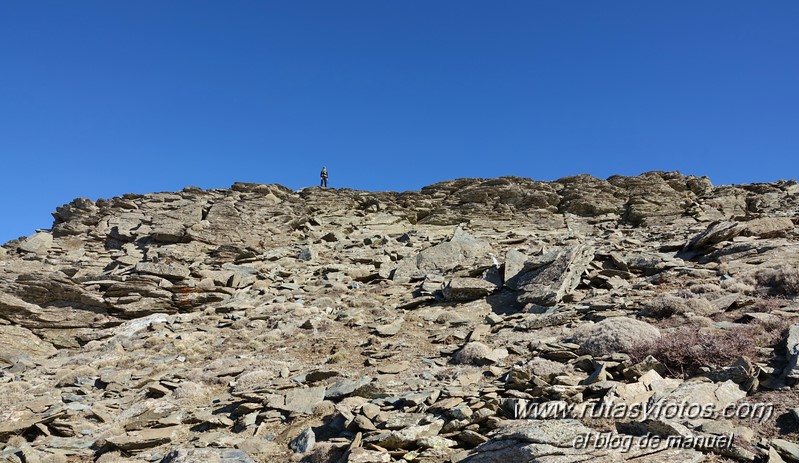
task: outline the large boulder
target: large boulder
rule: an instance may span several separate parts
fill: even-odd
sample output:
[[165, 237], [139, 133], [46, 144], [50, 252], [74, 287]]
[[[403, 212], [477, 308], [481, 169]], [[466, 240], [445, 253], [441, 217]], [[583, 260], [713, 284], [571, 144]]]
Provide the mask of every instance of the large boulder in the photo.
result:
[[584, 353], [596, 356], [606, 355], [617, 352], [627, 352], [637, 344], [657, 340], [660, 336], [659, 329], [645, 322], [621, 316], [606, 319], [594, 324], [586, 324], [578, 327], [570, 336], [570, 340], [580, 345], [580, 350]]
[[496, 285], [488, 281], [478, 278], [454, 278], [447, 282], [442, 291], [444, 298], [448, 301], [459, 301], [457, 302], [469, 301], [482, 298], [492, 293], [497, 289]]
[[561, 301], [563, 297], [575, 289], [579, 283], [582, 274], [587, 268], [594, 257], [595, 250], [593, 246], [586, 244], [582, 244], [562, 249], [550, 264], [518, 275], [515, 285], [520, 291], [518, 299], [520, 303], [531, 303], [546, 306], [552, 306]]
[[688, 242], [685, 248], [687, 250], [695, 250], [701, 252], [711, 248], [713, 245], [727, 241], [731, 241], [738, 236], [749, 236], [761, 238], [771, 238], [784, 236], [795, 228], [793, 222], [790, 218], [784, 217], [763, 217], [744, 222], [730, 221], [720, 221], [710, 224], [706, 230], [698, 234]]
[[53, 245], [53, 235], [48, 232], [39, 232], [25, 239], [19, 246], [20, 250], [33, 253], [40, 255], [46, 255], [48, 251]]
[[57, 352], [55, 348], [52, 344], [41, 339], [29, 330], [20, 326], [8, 325], [0, 325], [0, 364], [5, 363], [11, 364], [23, 357], [27, 357], [33, 359], [38, 359], [50, 357]]
[[442, 273], [463, 265], [469, 264], [486, 255], [490, 249], [488, 245], [467, 233], [458, 227], [449, 241], [425, 249], [414, 256], [403, 259], [397, 267], [392, 277], [395, 282], [403, 283], [415, 278], [422, 278], [429, 273]]

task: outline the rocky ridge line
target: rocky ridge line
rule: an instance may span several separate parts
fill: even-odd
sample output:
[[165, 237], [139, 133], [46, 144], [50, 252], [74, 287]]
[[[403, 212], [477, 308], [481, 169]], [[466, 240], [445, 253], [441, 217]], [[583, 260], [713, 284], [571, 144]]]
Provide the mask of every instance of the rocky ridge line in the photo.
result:
[[[707, 178], [652, 171], [637, 177], [614, 176], [604, 180], [585, 175], [545, 183], [517, 177], [453, 180], [402, 193], [310, 188], [296, 192], [278, 185], [236, 184], [225, 190], [185, 189], [176, 193], [132, 194], [106, 200], [77, 199], [55, 210], [53, 227], [0, 247], [0, 401], [0, 461], [187, 461], [452, 462], [535, 461], [708, 461], [799, 461], [796, 426], [799, 402], [793, 388], [799, 375], [798, 273], [799, 245], [795, 226], [799, 188], [795, 181], [714, 187]], [[586, 418], [585, 407], [686, 401], [722, 408], [740, 402], [779, 402], [778, 414], [763, 423], [682, 415], [641, 420]], [[575, 448], [578, 436], [611, 431], [620, 436], [675, 436], [696, 441], [713, 436], [735, 436], [731, 446], [651, 449]], [[752, 350], [732, 348], [678, 371], [662, 343], [700, 333], [694, 346], [709, 338], [730, 343], [747, 332]], [[543, 420], [517, 416], [532, 405], [569, 408], [569, 416]]]

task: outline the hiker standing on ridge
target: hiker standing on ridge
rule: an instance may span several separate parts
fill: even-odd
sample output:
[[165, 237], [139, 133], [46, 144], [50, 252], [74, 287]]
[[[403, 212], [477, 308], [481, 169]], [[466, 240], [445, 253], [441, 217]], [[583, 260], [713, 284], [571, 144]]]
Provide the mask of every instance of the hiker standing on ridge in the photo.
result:
[[320, 174], [320, 186], [327, 188], [328, 173], [327, 170], [325, 166], [323, 166], [323, 168]]

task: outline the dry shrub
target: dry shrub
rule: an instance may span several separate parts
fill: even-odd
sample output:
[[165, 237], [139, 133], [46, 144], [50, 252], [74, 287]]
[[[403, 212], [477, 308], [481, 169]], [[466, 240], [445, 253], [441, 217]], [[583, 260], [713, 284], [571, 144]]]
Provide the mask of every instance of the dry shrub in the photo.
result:
[[709, 367], [714, 368], [727, 366], [741, 356], [747, 356], [756, 360], [760, 355], [760, 347], [773, 347], [783, 339], [789, 326], [783, 319], [771, 323], [757, 322], [727, 330], [703, 330], [694, 326], [684, 326], [664, 334], [657, 340], [639, 343], [630, 350], [631, 361], [639, 362], [651, 355], [664, 364], [672, 374], [690, 377], [701, 367]]
[[491, 350], [488, 346], [480, 342], [469, 342], [458, 351], [455, 355], [456, 362], [460, 364], [478, 364], [482, 358], [489, 354]]
[[761, 298], [755, 301], [748, 309], [755, 312], [769, 313], [775, 310], [778, 310], [786, 306], [791, 302], [783, 298], [777, 297], [764, 297], [766, 298]]
[[641, 312], [642, 315], [660, 319], [667, 318], [676, 315], [680, 315], [688, 313], [694, 313], [698, 315], [708, 315], [718, 311], [711, 302], [706, 299], [697, 297], [687, 298], [667, 295], [655, 298], [648, 303]]
[[64, 369], [56, 371], [57, 378], [56, 383], [56, 387], [70, 386], [77, 384], [82, 377], [90, 378], [99, 376], [97, 371], [93, 368], [89, 366], [83, 366], [73, 369]]
[[721, 291], [721, 287], [715, 283], [698, 283], [689, 286], [688, 290], [694, 294], [715, 294]]
[[171, 392], [174, 398], [180, 400], [191, 400], [205, 397], [211, 393], [209, 388], [201, 384], [191, 381], [184, 381], [175, 389]]
[[233, 389], [234, 392], [239, 392], [248, 391], [259, 388], [268, 386], [275, 377], [277, 377], [279, 372], [275, 370], [261, 370], [250, 371], [240, 374], [235, 380], [235, 385]]
[[799, 294], [799, 269], [789, 265], [782, 265], [778, 267], [769, 268], [758, 270], [748, 277], [747, 282], [765, 288], [768, 294], [777, 295], [794, 295]]
[[750, 284], [741, 281], [737, 279], [728, 279], [721, 282], [721, 288], [730, 293], [746, 294], [750, 294], [755, 291], [755, 287]]

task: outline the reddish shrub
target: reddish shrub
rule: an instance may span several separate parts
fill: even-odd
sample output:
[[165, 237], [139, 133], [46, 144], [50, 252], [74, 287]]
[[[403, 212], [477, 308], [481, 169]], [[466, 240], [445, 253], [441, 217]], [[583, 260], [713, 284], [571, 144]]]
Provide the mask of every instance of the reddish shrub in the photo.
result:
[[684, 326], [663, 334], [658, 340], [636, 344], [629, 352], [632, 360], [638, 362], [651, 355], [665, 365], [672, 374], [688, 377], [693, 375], [700, 367], [725, 367], [741, 356], [747, 356], [754, 359], [760, 358], [760, 347], [773, 347], [784, 338], [788, 325], [783, 321], [770, 323], [757, 322], [734, 329], [707, 331], [694, 326]]

